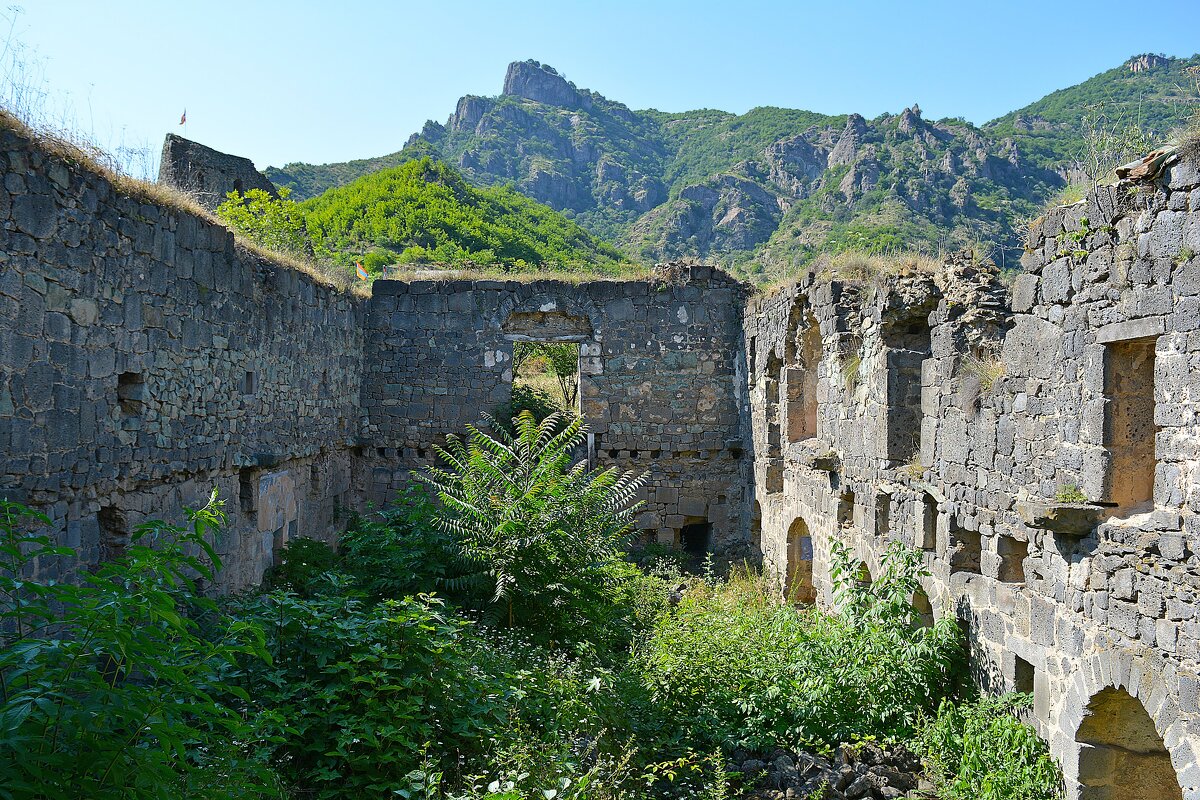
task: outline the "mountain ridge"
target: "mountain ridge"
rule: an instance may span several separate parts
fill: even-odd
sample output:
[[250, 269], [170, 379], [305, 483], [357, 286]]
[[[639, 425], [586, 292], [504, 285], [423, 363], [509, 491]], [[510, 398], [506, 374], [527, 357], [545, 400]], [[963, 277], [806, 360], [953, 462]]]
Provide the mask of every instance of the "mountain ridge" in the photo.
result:
[[769, 276], [803, 263], [822, 251], [844, 249], [940, 248], [987, 242], [1004, 262], [1019, 255], [1018, 222], [1036, 213], [1073, 175], [1068, 157], [1079, 144], [1077, 119], [1096, 103], [1111, 98], [1110, 119], [1121, 120], [1146, 98], [1163, 99], [1141, 117], [1155, 134], [1186, 119], [1198, 96], [1185, 71], [1200, 60], [1144, 56], [977, 127], [962, 119], [925, 120], [917, 106], [869, 120], [857, 114], [831, 115], [796, 109], [760, 107], [740, 115], [709, 109], [685, 112], [635, 111], [594, 91], [581, 89], [551, 67], [532, 60], [510, 64], [498, 97], [463, 96], [444, 124], [430, 121], [395, 153], [373, 159], [329, 165], [292, 164], [266, 173], [302, 198], [371, 170], [426, 155], [447, 161], [476, 185], [506, 185], [575, 219], [584, 228], [621, 246], [629, 255], [647, 260], [694, 256], [726, 261], [746, 274]]

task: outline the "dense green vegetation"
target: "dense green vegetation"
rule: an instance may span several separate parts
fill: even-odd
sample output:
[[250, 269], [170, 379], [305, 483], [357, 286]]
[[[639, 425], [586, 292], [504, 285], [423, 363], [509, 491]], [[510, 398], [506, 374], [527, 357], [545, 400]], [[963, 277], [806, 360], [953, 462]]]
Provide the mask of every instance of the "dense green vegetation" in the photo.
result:
[[553, 269], [584, 268], [618, 270], [622, 262], [620, 254], [553, 210], [506, 187], [474, 188], [448, 165], [425, 158], [372, 174], [301, 204], [311, 236], [333, 252], [353, 252], [376, 248], [388, 251], [401, 263], [497, 264], [520, 269], [539, 267]]
[[31, 531], [46, 521], [13, 504], [0, 505], [0, 595], [5, 623], [0, 658], [0, 758], [7, 778], [0, 796], [28, 798], [392, 797], [455, 800], [520, 800], [733, 797], [752, 790], [762, 775], [739, 775], [728, 766], [733, 750], [768, 754], [778, 747], [821, 749], [859, 740], [908, 741], [922, 753], [947, 796], [1051, 800], [1059, 779], [1042, 743], [1009, 713], [1013, 701], [952, 705], [946, 700], [963, 658], [952, 619], [924, 627], [910, 601], [922, 569], [919, 555], [894, 546], [871, 585], [854, 580], [860, 565], [835, 544], [835, 612], [794, 609], [759, 575], [741, 568], [727, 578], [683, 576], [665, 560], [643, 571], [624, 558], [640, 477], [569, 464], [583, 431], [578, 419], [522, 414], [507, 433], [471, 429], [442, 452], [443, 464], [386, 509], [353, 521], [338, 552], [311, 540], [290, 541], [266, 588], [217, 603], [201, 598], [196, 581], [220, 566], [206, 535], [222, 518], [216, 496], [186, 530], [154, 522], [141, 528], [130, 551], [73, 585], [29, 577], [34, 558], [43, 570], [72, 554]]
[[229, 225], [253, 241], [282, 253], [337, 263], [349, 270], [359, 260], [371, 274], [388, 265], [473, 265], [517, 271], [556, 270], [618, 273], [631, 267], [614, 247], [600, 242], [574, 222], [507, 187], [474, 188], [446, 164], [423, 158], [359, 178], [347, 185], [300, 204], [292, 202], [285, 187], [279, 200], [253, 189], [244, 198], [233, 192], [217, 213]]
[[732, 170], [741, 162], [758, 160], [769, 145], [817, 126], [832, 126], [839, 129], [845, 123], [845, 116], [829, 116], [807, 111], [774, 107], [758, 107], [740, 115], [710, 110], [672, 114], [654, 111], [642, 112], [659, 123], [662, 136], [673, 154], [665, 166], [664, 179], [673, 197], [685, 186], [701, 182], [710, 176]]

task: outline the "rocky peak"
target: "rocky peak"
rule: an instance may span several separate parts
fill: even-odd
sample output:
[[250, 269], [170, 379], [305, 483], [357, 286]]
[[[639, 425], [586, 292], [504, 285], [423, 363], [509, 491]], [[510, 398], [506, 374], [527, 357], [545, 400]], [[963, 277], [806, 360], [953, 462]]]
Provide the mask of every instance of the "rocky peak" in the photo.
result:
[[1142, 54], [1132, 58], [1125, 64], [1125, 68], [1132, 72], [1145, 72], [1157, 67], [1169, 65], [1170, 59], [1157, 54]]
[[919, 107], [914, 106], [913, 108], [906, 108], [900, 115], [898, 126], [899, 131], [906, 134], [910, 134], [920, 127], [921, 120]]
[[853, 163], [857, 159], [858, 149], [867, 132], [867, 127], [865, 118], [855, 112], [848, 116], [844, 130], [830, 154], [828, 163], [830, 167]]
[[583, 104], [581, 95], [575, 87], [551, 67], [532, 60], [513, 62], [508, 66], [503, 88], [503, 95], [520, 97], [553, 106], [568, 108], [578, 108]]

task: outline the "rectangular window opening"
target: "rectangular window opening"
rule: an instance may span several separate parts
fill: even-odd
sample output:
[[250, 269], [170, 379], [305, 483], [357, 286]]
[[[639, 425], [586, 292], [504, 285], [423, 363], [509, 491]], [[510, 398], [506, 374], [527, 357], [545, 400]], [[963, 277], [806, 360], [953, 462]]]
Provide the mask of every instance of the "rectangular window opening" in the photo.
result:
[[953, 526], [951, 532], [951, 572], [981, 573], [980, 565], [982, 550], [982, 541], [980, 533]]
[[1013, 691], [1020, 693], [1032, 694], [1034, 692], [1035, 674], [1035, 669], [1032, 664], [1019, 656], [1014, 656], [1014, 687]]
[[1028, 555], [1028, 542], [1014, 537], [1001, 535], [997, 541], [997, 551], [999, 558], [999, 580], [1011, 583], [1025, 583], [1025, 560]]
[[110, 506], [100, 508], [97, 517], [100, 529], [99, 548], [101, 561], [108, 561], [121, 556], [127, 551], [130, 540], [130, 528], [126, 514], [123, 510]]
[[839, 500], [838, 511], [838, 525], [845, 527], [853, 525], [854, 517], [855, 493], [851, 490], [847, 489], [841, 493]]
[[817, 402], [819, 367], [824, 353], [819, 325], [810, 313], [804, 317], [802, 331], [789, 331], [789, 343], [796, 352], [785, 372], [786, 382], [786, 405], [788, 442], [798, 442], [817, 437], [818, 406]]
[[242, 511], [247, 514], [252, 514], [256, 513], [257, 507], [257, 489], [254, 478], [254, 470], [249, 468], [244, 468], [239, 471], [239, 500]]
[[246, 371], [244, 376], [242, 392], [246, 395], [253, 395], [256, 391], [256, 377], [254, 371]]
[[931, 333], [926, 316], [919, 314], [890, 324], [884, 329], [884, 341], [887, 348], [887, 434], [886, 439], [887, 457], [895, 466], [915, 462], [921, 451], [923, 363], [932, 354]]
[[1124, 516], [1149, 510], [1153, 507], [1153, 494], [1156, 465], [1155, 441], [1158, 430], [1154, 422], [1155, 397], [1154, 392], [1155, 338], [1114, 342], [1105, 348], [1105, 398], [1104, 443], [1108, 453], [1108, 468], [1106, 478], [1106, 498], [1117, 505], [1117, 515]]
[[511, 398], [511, 416], [516, 417], [522, 410], [530, 410], [539, 421], [554, 412], [565, 412], [576, 415], [581, 415], [581, 346], [578, 342], [562, 341], [515, 341], [513, 345], [513, 360]]
[[927, 551], [936, 551], [937, 543], [938, 510], [937, 501], [930, 494], [924, 494], [921, 507], [920, 549]]
[[133, 372], [125, 372], [118, 375], [117, 390], [117, 397], [122, 413], [127, 416], [137, 415], [141, 413], [144, 407], [145, 391], [144, 377], [141, 373]]
[[889, 533], [890, 525], [891, 496], [885, 493], [881, 493], [876, 497], [875, 520], [875, 526], [876, 536], [883, 537]]

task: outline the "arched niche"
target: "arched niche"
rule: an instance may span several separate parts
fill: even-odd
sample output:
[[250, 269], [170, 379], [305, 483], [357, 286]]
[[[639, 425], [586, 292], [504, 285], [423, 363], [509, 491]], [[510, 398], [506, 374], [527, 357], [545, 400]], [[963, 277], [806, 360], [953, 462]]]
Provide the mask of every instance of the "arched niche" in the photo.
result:
[[1182, 793], [1170, 756], [1152, 718], [1141, 703], [1121, 687], [1107, 687], [1090, 698], [1075, 737], [1079, 750], [1078, 775], [1080, 800], [1182, 800]]
[[785, 596], [789, 601], [799, 604], [811, 604], [815, 602], [816, 594], [813, 579], [813, 545], [808, 526], [804, 519], [798, 517], [792, 523], [787, 532], [787, 561], [784, 588]]

